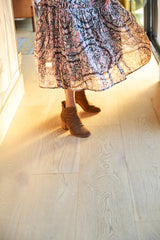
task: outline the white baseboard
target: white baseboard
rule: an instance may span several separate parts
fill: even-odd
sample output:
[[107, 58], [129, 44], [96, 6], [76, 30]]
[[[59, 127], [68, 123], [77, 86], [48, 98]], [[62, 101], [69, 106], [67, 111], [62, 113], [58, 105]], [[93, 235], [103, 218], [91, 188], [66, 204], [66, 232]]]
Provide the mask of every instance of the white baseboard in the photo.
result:
[[11, 123], [17, 109], [19, 105], [24, 94], [24, 90], [23, 75], [21, 74], [17, 80], [15, 85], [5, 103], [3, 107], [0, 112], [0, 144], [2, 143], [4, 138]]

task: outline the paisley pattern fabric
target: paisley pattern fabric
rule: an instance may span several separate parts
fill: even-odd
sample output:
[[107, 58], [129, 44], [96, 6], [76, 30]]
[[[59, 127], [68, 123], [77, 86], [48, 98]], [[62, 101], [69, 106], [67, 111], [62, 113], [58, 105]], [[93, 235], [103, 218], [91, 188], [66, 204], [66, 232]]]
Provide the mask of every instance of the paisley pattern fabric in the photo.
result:
[[126, 75], [138, 69], [147, 63], [150, 59], [151, 54], [150, 43], [145, 33], [137, 23], [132, 15], [120, 4], [118, 0], [41, 0], [39, 4], [39, 16], [35, 42], [35, 57], [38, 69], [39, 83], [40, 87], [53, 88], [69, 88], [77, 90], [86, 89], [97, 91], [102, 91], [125, 79]]

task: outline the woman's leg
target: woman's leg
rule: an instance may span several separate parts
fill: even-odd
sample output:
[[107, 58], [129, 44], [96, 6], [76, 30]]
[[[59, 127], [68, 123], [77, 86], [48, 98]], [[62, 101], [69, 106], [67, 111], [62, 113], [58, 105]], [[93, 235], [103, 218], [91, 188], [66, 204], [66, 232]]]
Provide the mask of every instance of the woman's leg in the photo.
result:
[[75, 91], [71, 89], [67, 89], [63, 90], [65, 91], [66, 105], [66, 107], [74, 107], [75, 105]]
[[67, 107], [75, 106], [75, 103], [77, 103], [81, 106], [83, 110], [87, 112], [96, 113], [100, 112], [100, 108], [97, 107], [93, 105], [89, 104], [89, 103], [86, 97], [85, 92], [84, 90], [78, 91], [75, 92], [74, 90], [70, 89], [65, 89], [66, 106]]
[[88, 102], [86, 95], [84, 90], [80, 90], [82, 91], [76, 91], [75, 94], [75, 102], [79, 104], [82, 108], [84, 111], [92, 113], [97, 113], [101, 111], [100, 108], [93, 105]]

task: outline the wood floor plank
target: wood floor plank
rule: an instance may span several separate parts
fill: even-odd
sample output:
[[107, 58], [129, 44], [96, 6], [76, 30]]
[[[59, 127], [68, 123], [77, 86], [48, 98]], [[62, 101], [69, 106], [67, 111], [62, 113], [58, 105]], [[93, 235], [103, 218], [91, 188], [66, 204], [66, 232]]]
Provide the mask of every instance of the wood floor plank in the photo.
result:
[[53, 132], [49, 134], [42, 139], [42, 146], [37, 158], [37, 161], [34, 168], [33, 173], [41, 174], [54, 173], [74, 173], [79, 171], [79, 158], [80, 146], [79, 139], [68, 135], [68, 132], [64, 132], [64, 131], [58, 128]]
[[139, 80], [137, 79], [135, 83], [125, 85], [125, 89], [120, 88], [118, 101], [119, 107], [119, 113], [120, 123], [122, 131], [122, 135], [124, 140], [125, 149], [128, 159], [128, 164], [130, 169], [138, 170], [143, 164], [143, 168], [148, 167], [153, 165], [159, 167], [159, 162], [157, 156], [159, 149], [160, 143], [159, 145], [160, 135], [160, 127], [159, 122], [155, 113], [153, 109], [151, 100], [148, 96], [148, 83], [145, 89], [145, 80], [141, 81], [142, 87], [137, 87]]
[[31, 180], [30, 187], [24, 204], [19, 223], [15, 240], [28, 240], [32, 239], [37, 240], [47, 240], [51, 239], [58, 240], [75, 240], [75, 224], [77, 204], [77, 197], [78, 175], [74, 174], [55, 174], [53, 175], [34, 175]]
[[71, 173], [79, 171], [79, 161], [80, 143], [80, 139], [72, 136], [69, 132], [62, 129], [61, 126], [60, 114], [61, 110], [61, 102], [58, 100], [62, 98], [61, 92], [56, 96], [55, 101], [50, 103], [46, 117], [42, 140], [41, 149], [39, 149], [39, 153], [37, 156], [37, 161], [34, 169], [34, 173], [40, 173], [44, 174], [49, 173]]
[[23, 200], [24, 200], [29, 181], [29, 173], [23, 169], [19, 169], [16, 173], [13, 169], [13, 166], [8, 168], [0, 166], [0, 168], [4, 170], [0, 172], [0, 239], [3, 240], [9, 240], [14, 239], [18, 223], [20, 213], [22, 206]]
[[79, 187], [78, 209], [77, 214], [77, 223], [76, 240], [86, 240], [90, 239], [95, 240], [102, 240], [109, 239], [116, 240], [123, 239], [127, 240], [134, 239], [138, 239], [137, 236], [134, 218], [127, 173], [125, 162], [123, 149], [120, 129], [118, 125], [112, 126], [96, 126], [96, 128], [92, 129], [93, 135], [89, 141], [81, 141], [81, 147], [83, 147], [83, 152], [81, 152]]
[[135, 218], [138, 222], [139, 220], [146, 221], [159, 221], [160, 219], [160, 200], [159, 202], [160, 194], [160, 173], [159, 169], [153, 167], [148, 169], [145, 168], [138, 171], [130, 171], [129, 175], [130, 179], [134, 207], [135, 213]]
[[37, 156], [37, 161], [34, 169], [34, 173], [40, 173], [44, 174], [49, 173], [71, 173], [79, 171], [79, 156], [80, 148], [79, 139], [72, 136], [69, 131], [66, 131], [61, 128], [61, 121], [60, 117], [61, 111], [61, 102], [64, 96], [64, 91], [57, 91], [56, 95], [50, 99], [47, 109], [43, 131], [43, 135], [41, 141], [41, 148], [39, 148], [39, 153]]
[[160, 82], [156, 82], [149, 91], [149, 95], [151, 99], [152, 105], [153, 103], [153, 108], [155, 111], [157, 118], [158, 116], [159, 122], [160, 120]]
[[41, 144], [41, 136], [43, 128], [43, 115], [45, 115], [45, 110], [43, 107], [33, 106], [25, 106], [18, 109], [3, 143], [0, 147], [0, 240], [9, 240], [14, 239], [21, 209], [30, 180], [30, 176], [36, 160], [37, 152]]
[[159, 159], [160, 139], [160, 125], [156, 115], [153, 109], [151, 101], [148, 94], [148, 82], [145, 86], [146, 79], [142, 79], [142, 83], [143, 87], [138, 87], [138, 80], [135, 79], [135, 84], [126, 84], [126, 88], [123, 92], [121, 88], [121, 93], [119, 96], [119, 112], [120, 122], [125, 151], [126, 160], [128, 168], [128, 174], [130, 181], [135, 212], [135, 216], [136, 220], [160, 220], [160, 203], [158, 199], [160, 198], [160, 190], [159, 175], [160, 163]]
[[160, 238], [160, 222], [158, 221], [151, 221], [143, 222], [139, 221], [135, 224], [137, 225], [137, 229], [139, 238], [139, 240], [159, 240]]

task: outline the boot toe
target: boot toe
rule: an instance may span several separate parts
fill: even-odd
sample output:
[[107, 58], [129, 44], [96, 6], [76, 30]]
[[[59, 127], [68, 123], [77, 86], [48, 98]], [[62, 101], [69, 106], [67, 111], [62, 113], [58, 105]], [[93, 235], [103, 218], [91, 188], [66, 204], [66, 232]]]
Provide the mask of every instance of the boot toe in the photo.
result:
[[86, 109], [87, 112], [96, 113], [100, 112], [102, 110], [100, 108], [93, 105], [91, 105], [87, 108], [89, 109]]
[[78, 128], [70, 131], [72, 135], [78, 137], [82, 138], [86, 138], [90, 136], [91, 134], [89, 130], [84, 126], [79, 129], [80, 128]]

